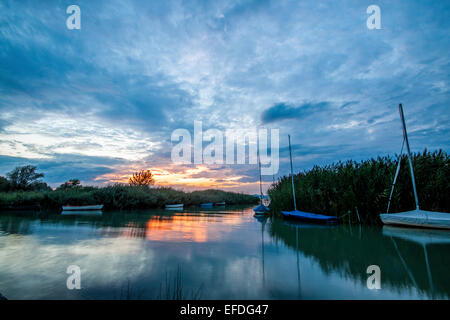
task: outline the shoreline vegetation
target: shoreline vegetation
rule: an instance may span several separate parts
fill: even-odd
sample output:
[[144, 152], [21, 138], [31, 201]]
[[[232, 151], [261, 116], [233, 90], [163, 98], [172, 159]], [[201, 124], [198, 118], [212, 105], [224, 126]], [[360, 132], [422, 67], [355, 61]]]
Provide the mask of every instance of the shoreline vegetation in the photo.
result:
[[[342, 222], [354, 224], [381, 224], [378, 214], [386, 212], [387, 204], [398, 162], [396, 157], [385, 156], [358, 162], [350, 160], [345, 162], [339, 162], [324, 166], [315, 166], [311, 169], [294, 175], [295, 192], [297, 208], [302, 211], [338, 217]], [[422, 210], [450, 212], [450, 156], [442, 150], [431, 152], [426, 150], [422, 153], [416, 153], [412, 155], [418, 195]], [[403, 155], [401, 159], [401, 167], [391, 202], [390, 213], [415, 209], [415, 205], [407, 156]], [[284, 176], [269, 188], [268, 193], [271, 200], [270, 207], [273, 214], [281, 216], [281, 210], [293, 210], [292, 184], [289, 176]]]
[[7, 174], [7, 178], [0, 176], [0, 210], [61, 210], [62, 206], [68, 205], [77, 206], [103, 204], [105, 210], [148, 209], [164, 208], [168, 204], [184, 204], [184, 206], [198, 206], [202, 203], [219, 203], [224, 202], [229, 205], [246, 204], [256, 204], [259, 200], [251, 195], [210, 189], [202, 191], [186, 192], [167, 187], [154, 186], [154, 179], [151, 170], [142, 170], [133, 174], [129, 180], [129, 184], [116, 184], [103, 187], [82, 186], [79, 179], [72, 179], [62, 184], [54, 190], [41, 180], [45, 175], [37, 172], [36, 166], [27, 165], [22, 167], [18, 167]]
[[[183, 203], [185, 207], [198, 206], [202, 203], [216, 203], [225, 201], [227, 205], [257, 204], [260, 199], [252, 195], [210, 189], [202, 191], [185, 192], [166, 187], [153, 186], [153, 177], [149, 170], [135, 173], [128, 184], [118, 184], [102, 187], [81, 186], [79, 180], [73, 179], [52, 190], [46, 183], [38, 180], [44, 176], [36, 171], [36, 167], [26, 166], [17, 168], [8, 174], [8, 179], [0, 176], [0, 210], [38, 209], [43, 210], [60, 210], [63, 205], [83, 205], [104, 204], [104, 210], [152, 209], [161, 208], [168, 204]], [[379, 214], [385, 212], [398, 162], [398, 157], [385, 156], [358, 162], [350, 160], [323, 166], [315, 166], [311, 169], [294, 174], [295, 191], [298, 210], [338, 217], [341, 222], [353, 224], [381, 224]], [[433, 211], [450, 212], [450, 156], [442, 150], [432, 152], [426, 151], [413, 154], [413, 163], [421, 209]], [[401, 167], [391, 202], [391, 212], [414, 210], [414, 199], [406, 154], [401, 159]], [[270, 205], [271, 215], [281, 216], [281, 210], [293, 210], [292, 186], [289, 176], [283, 176], [270, 186], [268, 193], [271, 200]]]
[[167, 204], [182, 203], [186, 206], [198, 206], [202, 203], [209, 202], [215, 203], [225, 201], [227, 205], [244, 204], [255, 204], [260, 200], [251, 195], [210, 189], [210, 190], [187, 192], [176, 190], [172, 188], [162, 187], [137, 186], [116, 184], [111, 186], [101, 187], [82, 187], [42, 191], [22, 191], [0, 192], [0, 209], [7, 210], [22, 209], [60, 210], [63, 205], [81, 205], [104, 204], [104, 210], [150, 209], [163, 208]]

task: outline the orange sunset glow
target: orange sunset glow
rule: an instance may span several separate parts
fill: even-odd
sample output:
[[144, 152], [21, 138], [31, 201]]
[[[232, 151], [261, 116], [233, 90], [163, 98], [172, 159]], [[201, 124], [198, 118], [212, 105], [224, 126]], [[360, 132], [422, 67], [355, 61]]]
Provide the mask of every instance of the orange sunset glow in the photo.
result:
[[[198, 165], [194, 167], [182, 168], [175, 166], [150, 168], [154, 176], [155, 185], [158, 186], [181, 188], [188, 190], [223, 189], [232, 190], [236, 189], [243, 190], [248, 190], [248, 192], [255, 192], [259, 187], [259, 182], [244, 182], [238, 181], [245, 176], [235, 175], [231, 169], [227, 168], [219, 170], [213, 170], [209, 167], [205, 165]], [[120, 183], [127, 183], [134, 172], [141, 170], [141, 166], [136, 165], [116, 168], [116, 172], [102, 175], [97, 177], [95, 181], [105, 184]], [[264, 191], [271, 183], [263, 183]]]

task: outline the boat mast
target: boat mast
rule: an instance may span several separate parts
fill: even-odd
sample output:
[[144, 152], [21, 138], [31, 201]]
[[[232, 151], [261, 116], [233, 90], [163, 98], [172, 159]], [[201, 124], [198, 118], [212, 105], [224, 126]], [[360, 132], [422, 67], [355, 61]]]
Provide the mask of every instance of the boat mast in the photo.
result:
[[262, 206], [263, 203], [263, 198], [262, 183], [261, 166], [260, 158], [259, 147], [258, 149], [258, 163], [259, 171], [260, 187], [260, 202]]
[[402, 122], [404, 139], [406, 143], [407, 150], [409, 163], [412, 182], [415, 200], [416, 206], [416, 210], [419, 210], [419, 204], [416, 187], [412, 161], [411, 156], [410, 148], [408, 139], [405, 121], [402, 104], [399, 104], [399, 109], [400, 117]]
[[289, 150], [290, 158], [291, 176], [292, 190], [293, 194], [294, 208], [295, 211], [297, 211], [296, 202], [295, 192], [294, 185], [294, 179], [293, 168], [292, 157], [291, 144], [290, 139], [290, 135], [288, 135], [289, 143]]

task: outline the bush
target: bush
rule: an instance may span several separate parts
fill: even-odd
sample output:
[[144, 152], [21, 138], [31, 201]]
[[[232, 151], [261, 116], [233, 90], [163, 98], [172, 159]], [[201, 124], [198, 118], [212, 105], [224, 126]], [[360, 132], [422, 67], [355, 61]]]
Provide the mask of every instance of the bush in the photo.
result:
[[183, 203], [187, 206], [192, 205], [198, 205], [205, 202], [220, 202], [225, 201], [229, 204], [248, 204], [258, 202], [253, 196], [217, 190], [196, 191], [189, 193], [164, 187], [154, 188], [147, 186], [133, 186], [118, 184], [101, 188], [91, 187], [78, 187], [74, 188], [58, 189], [54, 191], [44, 191], [40, 192], [34, 191], [8, 192], [0, 192], [0, 207], [11, 207], [29, 205], [37, 205], [44, 209], [59, 209], [64, 205], [81, 205], [104, 204], [105, 209], [129, 209], [162, 208], [167, 204]]
[[[398, 163], [390, 157], [379, 157], [358, 163], [354, 161], [340, 162], [322, 167], [315, 166], [310, 170], [296, 174], [294, 178], [297, 209], [301, 210], [340, 217], [344, 216], [351, 222], [357, 222], [356, 207], [363, 223], [371, 224], [379, 223], [378, 213], [386, 212], [387, 204], [393, 180]], [[417, 190], [421, 209], [427, 210], [449, 212], [450, 208], [450, 160], [448, 154], [441, 150], [432, 153], [426, 151], [413, 155], [413, 164], [416, 180]], [[402, 156], [401, 161], [401, 168], [391, 203], [390, 212], [406, 211], [415, 209], [415, 205], [407, 156]], [[268, 191], [271, 201], [271, 209], [278, 214], [282, 210], [293, 210], [292, 188], [290, 178], [285, 176], [277, 181]]]

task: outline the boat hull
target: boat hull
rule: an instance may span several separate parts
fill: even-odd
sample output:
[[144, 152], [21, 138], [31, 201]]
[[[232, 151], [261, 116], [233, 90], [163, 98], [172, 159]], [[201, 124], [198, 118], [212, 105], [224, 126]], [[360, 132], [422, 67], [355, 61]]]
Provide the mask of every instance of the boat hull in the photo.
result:
[[62, 207], [63, 211], [83, 211], [98, 210], [102, 210], [103, 206], [104, 205], [91, 205], [89, 206], [64, 206]]
[[256, 206], [258, 207], [253, 208], [253, 210], [256, 216], [257, 215], [265, 215], [269, 214], [269, 208], [261, 204], [262, 205]]
[[62, 210], [61, 215], [67, 215], [84, 216], [102, 216], [103, 212], [100, 210], [69, 210], [67, 211], [63, 211]]
[[165, 205], [165, 209], [168, 210], [182, 210], [184, 208], [184, 204], [174, 204], [172, 205]]
[[199, 205], [201, 206], [199, 207], [205, 208], [209, 208], [213, 207], [213, 203], [203, 203]]
[[295, 211], [282, 211], [282, 213], [285, 218], [301, 220], [316, 223], [334, 224], [338, 223], [338, 221], [337, 217], [329, 216], [299, 211]]
[[380, 214], [380, 218], [383, 224], [387, 225], [409, 227], [423, 228], [444, 229], [450, 230], [450, 214], [446, 213], [428, 211], [420, 210], [414, 210], [412, 211], [404, 212], [388, 214]]

